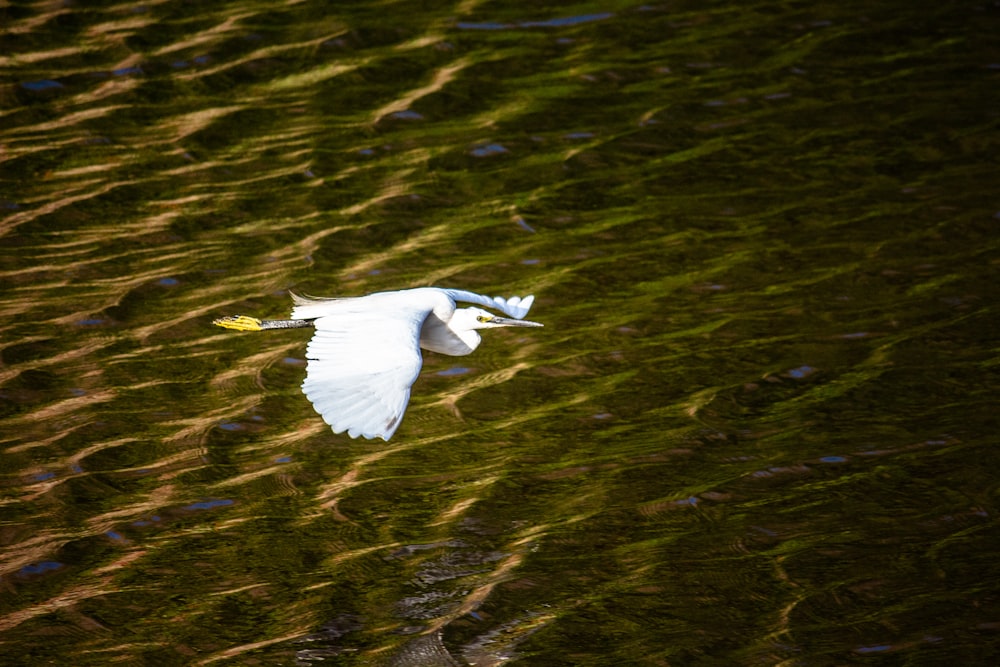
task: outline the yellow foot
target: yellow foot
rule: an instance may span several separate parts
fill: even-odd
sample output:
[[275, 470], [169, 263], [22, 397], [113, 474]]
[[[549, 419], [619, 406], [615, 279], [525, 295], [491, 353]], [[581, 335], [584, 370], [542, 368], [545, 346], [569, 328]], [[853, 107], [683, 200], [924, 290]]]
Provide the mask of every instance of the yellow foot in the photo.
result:
[[214, 320], [212, 324], [225, 328], [240, 331], [262, 331], [261, 320], [252, 317], [239, 315], [241, 316], [229, 316]]

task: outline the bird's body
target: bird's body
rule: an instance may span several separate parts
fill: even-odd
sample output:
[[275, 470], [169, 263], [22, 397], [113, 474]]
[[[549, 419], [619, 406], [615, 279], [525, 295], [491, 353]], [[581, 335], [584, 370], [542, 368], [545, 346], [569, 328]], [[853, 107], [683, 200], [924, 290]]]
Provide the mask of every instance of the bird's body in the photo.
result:
[[[257, 330], [314, 326], [316, 331], [307, 348], [307, 375], [301, 388], [317, 411], [336, 433], [347, 431], [350, 436], [389, 439], [398, 427], [409, 400], [410, 388], [418, 376], [422, 363], [421, 348], [454, 356], [462, 356], [473, 352], [482, 340], [476, 329], [510, 326], [543, 326], [522, 319], [530, 308], [534, 297], [493, 298], [466, 291], [429, 287], [370, 294], [366, 296], [324, 299], [292, 295], [295, 303], [290, 320], [260, 320], [243, 316], [224, 318], [214, 321], [216, 325], [239, 330]], [[480, 308], [457, 308], [456, 301], [497, 308], [514, 319], [498, 317]]]

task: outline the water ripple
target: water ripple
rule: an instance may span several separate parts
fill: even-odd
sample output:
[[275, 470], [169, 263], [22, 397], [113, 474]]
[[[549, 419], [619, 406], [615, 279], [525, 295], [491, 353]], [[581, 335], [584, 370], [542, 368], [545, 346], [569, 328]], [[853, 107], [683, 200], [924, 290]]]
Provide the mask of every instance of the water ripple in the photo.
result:
[[[997, 477], [989, 456], [995, 432], [996, 225], [992, 43], [980, 33], [992, 10], [955, 3], [918, 11], [906, 3], [864, 8], [836, 5], [508, 7], [469, 2], [387, 7], [227, 4], [205, 8], [161, 0], [140, 6], [43, 4], [11, 8], [3, 38], [0, 147], [0, 577], [11, 594], [0, 608], [0, 659], [97, 665], [141, 657], [152, 663], [334, 659], [345, 664], [633, 662], [836, 663], [881, 656], [942, 662], [971, 654], [992, 620]], [[290, 290], [336, 296], [429, 284], [534, 295], [544, 336], [495, 331], [466, 363], [427, 353], [405, 424], [390, 444], [332, 436], [300, 392], [308, 331], [233, 335], [210, 325], [225, 314], [287, 315]]]

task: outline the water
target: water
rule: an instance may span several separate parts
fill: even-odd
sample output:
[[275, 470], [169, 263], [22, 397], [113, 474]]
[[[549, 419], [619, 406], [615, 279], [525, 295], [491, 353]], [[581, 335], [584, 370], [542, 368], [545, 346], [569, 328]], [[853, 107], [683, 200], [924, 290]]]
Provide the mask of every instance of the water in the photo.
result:
[[[997, 312], [997, 87], [1000, 82], [997, 3], [956, 2], [933, 8], [911, 3], [566, 3], [545, 8], [516, 3], [184, 3], [166, 0], [144, 4], [41, 3], [4, 6], [0, 39], [0, 452], [0, 658], [5, 664], [676, 665], [990, 664], [998, 653]], [[308, 330], [239, 335], [210, 326], [221, 315], [285, 316], [289, 290], [340, 296], [429, 283], [504, 295], [535, 293], [539, 331], [490, 331], [477, 354], [459, 359], [428, 355], [405, 420], [391, 443], [332, 435], [300, 392]]]

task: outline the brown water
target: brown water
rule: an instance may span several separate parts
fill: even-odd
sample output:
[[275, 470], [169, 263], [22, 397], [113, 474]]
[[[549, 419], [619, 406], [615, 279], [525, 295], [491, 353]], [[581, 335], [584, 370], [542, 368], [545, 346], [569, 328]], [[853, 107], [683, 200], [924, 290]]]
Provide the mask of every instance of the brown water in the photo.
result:
[[[998, 350], [1000, 6], [995, 3], [622, 3], [283, 3], [158, 1], [142, 4], [35, 2], [0, 5], [0, 660], [3, 664], [690, 665], [992, 664], [1000, 650]], [[546, 329], [489, 331], [476, 354], [458, 359], [427, 354], [405, 421], [389, 444], [332, 435], [300, 391], [309, 330], [237, 334], [210, 326], [220, 315], [286, 316], [290, 291], [346, 296], [421, 284], [538, 297], [531, 314]]]

